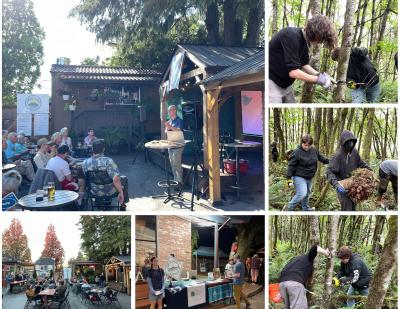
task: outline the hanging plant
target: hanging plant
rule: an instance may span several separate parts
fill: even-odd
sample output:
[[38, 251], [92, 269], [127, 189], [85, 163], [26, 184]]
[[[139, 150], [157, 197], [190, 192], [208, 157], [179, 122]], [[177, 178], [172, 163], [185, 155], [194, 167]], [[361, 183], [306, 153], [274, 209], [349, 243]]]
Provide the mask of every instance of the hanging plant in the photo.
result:
[[64, 107], [64, 111], [75, 111], [77, 106], [77, 102], [76, 98], [72, 97], [72, 102], [65, 103]]

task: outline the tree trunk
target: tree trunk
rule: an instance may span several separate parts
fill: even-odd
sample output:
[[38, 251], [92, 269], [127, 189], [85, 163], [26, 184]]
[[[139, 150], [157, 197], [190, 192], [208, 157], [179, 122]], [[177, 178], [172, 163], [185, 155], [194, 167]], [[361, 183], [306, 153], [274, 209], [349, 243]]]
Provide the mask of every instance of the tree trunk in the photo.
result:
[[207, 6], [206, 13], [206, 17], [205, 21], [207, 32], [207, 42], [210, 44], [218, 45], [220, 43], [219, 32], [219, 12], [217, 3], [214, 1]]
[[381, 25], [377, 42], [377, 47], [373, 58], [375, 63], [378, 63], [378, 59], [379, 55], [381, 49], [379, 43], [383, 40], [384, 34], [386, 27], [387, 20], [390, 10], [391, 4], [391, 0], [387, 0], [387, 5], [383, 14], [381, 22]]
[[259, 40], [262, 21], [262, 18], [264, 13], [263, 4], [264, 6], [264, 1], [258, 1], [257, 6], [255, 7], [250, 9], [249, 12], [247, 22], [247, 30], [245, 42], [245, 46], [250, 47], [255, 47], [259, 45]]
[[376, 216], [376, 219], [374, 231], [372, 241], [372, 253], [375, 254], [379, 254], [380, 250], [380, 246], [381, 235], [383, 231], [384, 224], [386, 220], [385, 216]]
[[281, 125], [280, 116], [281, 118], [281, 113], [279, 108], [275, 108], [273, 109], [274, 121], [274, 135], [278, 136], [278, 140], [277, 140], [280, 150], [280, 156], [283, 160], [285, 157], [285, 140]]
[[[304, 83], [303, 86], [302, 92], [301, 103], [312, 103], [315, 90], [315, 84], [311, 83]], [[312, 48], [311, 49], [311, 55], [309, 63], [309, 65], [318, 71], [319, 70], [320, 58], [320, 49], [319, 45], [317, 45]], [[309, 2], [311, 14], [313, 16], [317, 14], [320, 14], [321, 8], [320, 0], [310, 0], [310, 4]]]
[[328, 259], [327, 258], [327, 262], [325, 274], [325, 292], [323, 298], [325, 304], [330, 304], [331, 300], [332, 290], [332, 282], [333, 276], [334, 260], [337, 244], [337, 233], [339, 218], [339, 216], [329, 216], [328, 229], [328, 244], [327, 246], [332, 254], [332, 258]]
[[360, 156], [364, 159], [362, 160], [369, 161], [370, 157], [371, 148], [373, 133], [373, 123], [375, 114], [373, 108], [369, 109], [369, 110], [367, 126], [363, 143], [362, 148], [362, 156]]
[[377, 0], [372, 0], [371, 16], [370, 33], [369, 51], [369, 55], [372, 60], [372, 47], [374, 43], [374, 34], [375, 16], [375, 1]]
[[357, 46], [361, 46], [362, 40], [363, 30], [365, 25], [365, 21], [366, 11], [368, 4], [367, 0], [365, 0], [363, 5], [362, 16], [360, 28], [359, 33], [357, 44]]
[[[337, 81], [346, 81], [347, 72], [348, 68], [348, 63], [350, 55], [351, 49], [351, 41], [353, 34], [353, 28], [355, 8], [355, 0], [347, 0], [346, 7], [346, 11], [344, 21], [342, 41], [340, 50], [339, 55], [337, 73]], [[345, 95], [346, 83], [338, 83], [338, 85], [334, 92], [334, 102], [340, 103], [345, 101]]]
[[272, 18], [271, 31], [271, 35], [275, 34], [278, 30], [278, 0], [273, 0], [272, 3]]
[[369, 294], [367, 299], [366, 308], [371, 309], [378, 309], [383, 307], [384, 299], [393, 274], [395, 268], [397, 264], [398, 238], [398, 230], [397, 226], [398, 222], [397, 216], [391, 216], [388, 221], [389, 229], [386, 237], [384, 246], [383, 251], [376, 268], [370, 285]]
[[236, 40], [235, 36], [236, 32], [235, 25], [235, 15], [236, 17], [235, 10], [235, 0], [225, 0], [223, 5], [224, 19], [224, 45], [227, 46], [231, 46], [235, 45]]

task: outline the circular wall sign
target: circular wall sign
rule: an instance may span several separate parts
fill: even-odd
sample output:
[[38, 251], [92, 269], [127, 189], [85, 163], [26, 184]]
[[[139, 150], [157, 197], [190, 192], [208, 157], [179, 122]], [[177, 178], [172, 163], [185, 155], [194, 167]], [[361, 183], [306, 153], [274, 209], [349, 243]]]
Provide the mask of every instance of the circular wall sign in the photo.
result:
[[39, 96], [33, 95], [29, 95], [25, 100], [25, 105], [26, 109], [30, 111], [30, 112], [34, 112], [40, 109], [42, 104], [42, 102]]

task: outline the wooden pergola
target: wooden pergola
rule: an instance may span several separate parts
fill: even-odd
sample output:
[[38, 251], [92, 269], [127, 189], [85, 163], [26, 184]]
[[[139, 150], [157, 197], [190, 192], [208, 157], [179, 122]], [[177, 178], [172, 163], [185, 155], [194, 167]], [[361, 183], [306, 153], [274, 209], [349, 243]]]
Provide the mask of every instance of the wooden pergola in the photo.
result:
[[[126, 291], [127, 295], [131, 295], [131, 281], [130, 277], [131, 269], [131, 256], [113, 256], [105, 265], [105, 270], [106, 282], [108, 282], [109, 286], [112, 287], [116, 286], [121, 285], [122, 289], [119, 290]], [[109, 281], [109, 275], [111, 272], [114, 276], [113, 281]], [[122, 268], [122, 278], [117, 274], [120, 273]]]
[[200, 83], [204, 88], [206, 95], [206, 135], [205, 144], [207, 145], [205, 153], [209, 174], [209, 183], [210, 201], [215, 203], [221, 201], [220, 163], [219, 155], [219, 110], [221, 105], [226, 102], [226, 98], [234, 94], [243, 90], [255, 90], [264, 91], [265, 74], [264, 51], [261, 51], [256, 54], [224, 70]]
[[[259, 69], [256, 73], [246, 72], [247, 68], [239, 75], [225, 75], [229, 72], [234, 72], [237, 68], [252, 62], [248, 60], [259, 53], [265, 54], [263, 48], [232, 47], [218, 46], [194, 45], [177, 45], [172, 57], [169, 65], [163, 75], [160, 87], [160, 101], [161, 135], [163, 140], [165, 138], [164, 125], [167, 113], [167, 104], [166, 100], [168, 92], [172, 89], [189, 87], [193, 88], [197, 87], [202, 96], [203, 124], [203, 139], [204, 143], [203, 162], [204, 167], [209, 170], [209, 175], [210, 203], [215, 204], [221, 202], [221, 188], [219, 170], [219, 151], [218, 147], [219, 137], [218, 107], [230, 97], [228, 96], [220, 96], [221, 92], [229, 89], [233, 91], [251, 84], [259, 84], [263, 91], [264, 73], [264, 58], [262, 61], [262, 69]], [[224, 72], [225, 76], [230, 76], [229, 81], [220, 75]], [[220, 76], [221, 80], [212, 78]]]

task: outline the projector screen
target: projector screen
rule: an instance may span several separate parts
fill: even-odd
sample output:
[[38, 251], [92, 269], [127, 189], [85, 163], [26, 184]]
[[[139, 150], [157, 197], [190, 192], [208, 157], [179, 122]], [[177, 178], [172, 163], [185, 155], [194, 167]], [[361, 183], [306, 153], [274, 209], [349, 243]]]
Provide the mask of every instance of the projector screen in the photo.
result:
[[262, 91], [242, 91], [241, 94], [242, 119], [243, 134], [263, 136], [263, 118]]

